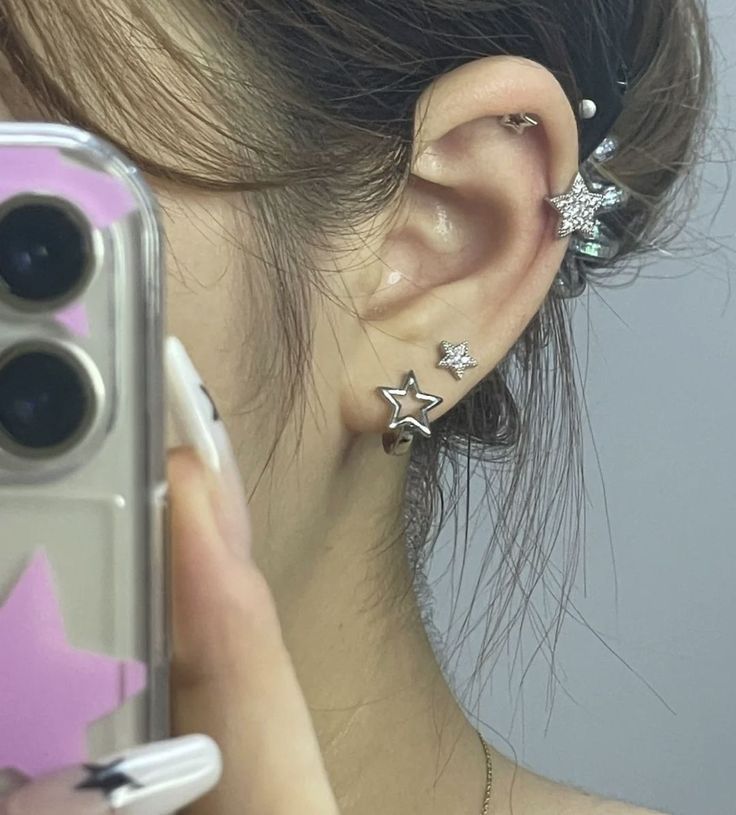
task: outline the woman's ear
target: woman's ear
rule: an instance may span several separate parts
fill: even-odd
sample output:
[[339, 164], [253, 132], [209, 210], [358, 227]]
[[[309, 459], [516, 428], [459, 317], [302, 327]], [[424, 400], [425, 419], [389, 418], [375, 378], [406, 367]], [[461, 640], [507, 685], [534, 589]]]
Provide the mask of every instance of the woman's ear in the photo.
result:
[[[500, 363], [542, 304], [563, 261], [568, 242], [556, 238], [557, 215], [544, 198], [567, 191], [578, 169], [577, 122], [563, 89], [548, 70], [534, 62], [518, 57], [497, 56], [475, 60], [439, 77], [423, 94], [417, 106], [412, 172], [397, 209], [372, 247], [375, 254], [368, 276], [373, 282], [370, 293], [359, 298], [360, 329], [342, 350], [348, 370], [341, 395], [343, 419], [353, 432], [382, 432], [390, 415], [386, 403], [376, 392], [377, 386], [400, 387], [408, 370], [414, 370], [423, 392], [441, 396], [444, 402], [429, 415], [432, 420], [448, 410]], [[439, 366], [441, 341], [457, 344], [466, 341], [477, 364], [458, 379]], [[501, 121], [506, 114], [529, 114], [537, 123], [518, 132]]]

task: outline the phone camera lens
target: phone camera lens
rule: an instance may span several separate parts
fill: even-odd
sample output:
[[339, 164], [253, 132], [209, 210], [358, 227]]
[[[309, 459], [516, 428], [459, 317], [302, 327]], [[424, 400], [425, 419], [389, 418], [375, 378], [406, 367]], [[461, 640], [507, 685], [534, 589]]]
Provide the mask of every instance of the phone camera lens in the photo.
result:
[[84, 218], [64, 202], [51, 199], [21, 197], [6, 202], [0, 209], [0, 297], [19, 307], [34, 308], [60, 305], [75, 296], [88, 281], [93, 255], [89, 229]]
[[16, 346], [0, 356], [0, 445], [13, 454], [29, 458], [48, 457], [66, 451], [82, 437], [90, 425], [94, 411], [94, 393], [90, 380], [81, 363], [59, 348], [33, 346], [21, 347]]

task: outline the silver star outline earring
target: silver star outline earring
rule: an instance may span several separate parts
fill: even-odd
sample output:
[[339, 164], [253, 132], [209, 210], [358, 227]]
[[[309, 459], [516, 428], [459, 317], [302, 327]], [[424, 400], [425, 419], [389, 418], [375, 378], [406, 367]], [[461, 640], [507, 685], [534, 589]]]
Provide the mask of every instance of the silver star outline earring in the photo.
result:
[[440, 349], [443, 356], [441, 360], [437, 363], [437, 367], [447, 369], [459, 380], [461, 379], [465, 370], [476, 367], [478, 363], [476, 359], [470, 355], [467, 340], [456, 345], [444, 340], [440, 344]]
[[[398, 388], [378, 387], [377, 390], [381, 395], [392, 407], [392, 414], [388, 424], [388, 429], [383, 435], [383, 444], [385, 452], [392, 454], [399, 455], [406, 453], [410, 447], [416, 432], [426, 437], [431, 437], [430, 421], [427, 413], [443, 402], [442, 397], [422, 392], [419, 386], [414, 371], [410, 370], [406, 375], [402, 386]], [[409, 413], [402, 416], [403, 401], [408, 397], [423, 403], [419, 410], [419, 417]]]

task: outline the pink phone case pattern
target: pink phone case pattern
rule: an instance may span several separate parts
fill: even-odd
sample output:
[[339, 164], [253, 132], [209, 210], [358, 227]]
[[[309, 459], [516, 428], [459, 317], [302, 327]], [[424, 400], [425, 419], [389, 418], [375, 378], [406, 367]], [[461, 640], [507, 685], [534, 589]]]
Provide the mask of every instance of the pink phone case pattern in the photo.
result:
[[74, 648], [67, 640], [47, 556], [41, 549], [33, 558], [0, 610], [0, 769], [13, 769], [31, 778], [86, 760], [86, 728], [93, 722], [117, 709], [127, 700], [145, 689], [147, 681], [147, 667], [139, 661], [126, 661]]
[[[91, 723], [117, 710], [126, 700], [146, 689], [148, 671], [142, 662], [124, 660], [77, 649], [67, 641], [48, 558], [41, 549], [35, 555], [0, 609], [0, 771], [10, 768], [32, 778], [87, 759], [86, 730]], [[104, 229], [136, 209], [137, 203], [131, 191], [116, 178], [81, 165], [53, 147], [0, 148], [0, 202], [30, 191], [62, 197], [75, 204], [95, 228]], [[74, 302], [58, 312], [54, 318], [75, 336], [88, 337], [90, 328], [85, 306]]]
[[[104, 229], [125, 216], [135, 209], [136, 203], [130, 189], [113, 177], [86, 167], [68, 159], [58, 149], [45, 147], [12, 148], [0, 149], [0, 202], [32, 190], [62, 197], [75, 204], [95, 228]], [[56, 316], [57, 320], [75, 335], [85, 337], [89, 335], [89, 325], [85, 307], [74, 303], [60, 311]]]

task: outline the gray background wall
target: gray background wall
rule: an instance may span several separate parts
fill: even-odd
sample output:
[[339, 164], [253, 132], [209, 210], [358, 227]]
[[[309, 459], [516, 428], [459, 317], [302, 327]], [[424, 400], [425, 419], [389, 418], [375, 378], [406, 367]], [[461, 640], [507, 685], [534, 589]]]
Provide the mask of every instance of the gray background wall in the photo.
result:
[[[678, 815], [731, 815], [736, 813], [736, 383], [736, 299], [732, 294], [736, 220], [736, 190], [726, 189], [727, 167], [712, 162], [707, 169], [703, 203], [684, 240], [690, 250], [683, 258], [658, 260], [629, 288], [582, 296], [576, 308], [575, 332], [593, 432], [600, 460], [600, 472], [589, 429], [585, 435], [588, 498], [587, 597], [580, 586], [574, 600], [589, 622], [642, 679], [609, 652], [588, 629], [569, 620], [557, 650], [562, 686], [550, 711], [547, 695], [549, 670], [544, 658], [536, 661], [519, 692], [520, 675], [501, 661], [483, 698], [482, 715], [499, 733], [486, 732], [500, 749], [510, 752], [501, 737], [507, 737], [522, 763], [541, 773], [592, 791]], [[710, 8], [720, 48], [718, 138], [734, 143], [731, 96], [736, 88], [736, 17], [731, 0], [711, 0]], [[441, 550], [430, 573], [437, 582], [436, 623], [441, 630], [447, 618], [447, 578], [441, 576]], [[616, 609], [612, 557], [604, 501], [605, 488], [620, 595]], [[726, 248], [713, 254], [698, 235], [724, 240]], [[489, 534], [487, 527], [476, 535], [474, 559]]]

